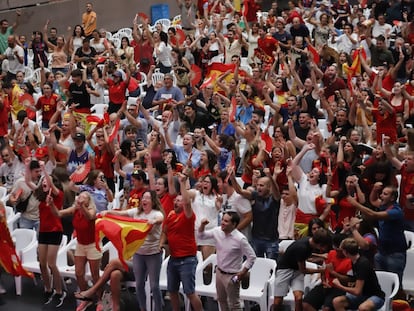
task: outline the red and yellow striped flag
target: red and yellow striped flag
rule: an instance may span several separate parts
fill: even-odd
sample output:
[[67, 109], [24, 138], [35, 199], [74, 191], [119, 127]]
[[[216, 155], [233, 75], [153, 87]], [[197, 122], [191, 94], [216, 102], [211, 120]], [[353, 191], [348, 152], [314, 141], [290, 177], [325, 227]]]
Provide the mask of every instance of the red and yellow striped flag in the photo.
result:
[[124, 266], [125, 270], [129, 270], [125, 261], [126, 260], [130, 259], [133, 255], [143, 244], [147, 235], [153, 226], [149, 224], [146, 221], [133, 219], [129, 217], [110, 215], [106, 215], [104, 216], [98, 216], [95, 225], [95, 240], [97, 248], [99, 249], [99, 243], [103, 236], [105, 236], [111, 241], [118, 252], [119, 258]]
[[23, 276], [33, 278], [34, 274], [28, 271], [23, 268], [21, 261], [17, 253], [8, 228], [5, 220], [3, 217], [3, 221], [0, 221], [0, 238], [1, 236], [0, 243], [1, 243], [0, 248], [1, 249], [0, 254], [0, 264], [8, 274], [9, 273], [14, 276]]

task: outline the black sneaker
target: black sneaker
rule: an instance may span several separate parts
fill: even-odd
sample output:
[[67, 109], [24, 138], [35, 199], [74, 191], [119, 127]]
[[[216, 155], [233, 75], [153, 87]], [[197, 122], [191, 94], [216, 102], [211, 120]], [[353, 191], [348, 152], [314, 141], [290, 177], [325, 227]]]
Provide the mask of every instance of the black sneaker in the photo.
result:
[[64, 299], [65, 299], [67, 295], [65, 291], [61, 291], [63, 292], [60, 294], [56, 294], [54, 295], [54, 299], [56, 302], [55, 307], [59, 307], [63, 305]]
[[50, 292], [44, 292], [44, 303], [45, 305], [49, 304], [52, 300], [54, 295], [54, 292], [52, 291]]

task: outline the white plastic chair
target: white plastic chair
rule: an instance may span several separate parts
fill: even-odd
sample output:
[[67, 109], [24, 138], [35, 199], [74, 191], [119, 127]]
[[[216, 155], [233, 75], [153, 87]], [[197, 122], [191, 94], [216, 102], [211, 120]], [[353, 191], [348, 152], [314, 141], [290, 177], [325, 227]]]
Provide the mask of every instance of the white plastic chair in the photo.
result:
[[379, 311], [388, 311], [392, 310], [391, 305], [392, 299], [397, 293], [399, 289], [399, 282], [398, 275], [394, 273], [390, 272], [382, 271], [376, 271], [376, 274], [380, 285], [382, 290], [385, 294], [385, 302], [382, 308], [379, 309]]
[[[41, 93], [40, 89], [41, 75], [41, 68], [34, 69], [31, 81], [34, 84], [35, 90], [36, 88], [40, 91], [37, 93]], [[44, 67], [45, 73], [50, 71], [49, 69], [45, 68]]]
[[[211, 297], [216, 300], [217, 299], [216, 286], [216, 273], [217, 259], [216, 254], [212, 254], [202, 262], [202, 264], [197, 268], [196, 272], [195, 283], [196, 281], [195, 287], [196, 293], [201, 296]], [[211, 281], [208, 285], [204, 283], [204, 269], [211, 264], [212, 266], [212, 274]]]
[[123, 29], [119, 29], [117, 33], [122, 40], [122, 37], [127, 37], [130, 41], [132, 38], [132, 29], [128, 28], [121, 28]]
[[33, 69], [31, 67], [27, 66], [25, 66], [24, 74], [24, 78], [26, 81], [30, 81], [32, 79], [33, 75]]
[[[23, 267], [30, 271], [30, 270], [25, 267], [24, 262], [37, 262], [37, 266], [39, 266], [37, 259], [37, 250], [38, 244], [36, 231], [29, 229], [15, 229], [11, 234], [12, 238], [15, 243], [16, 252], [21, 260]], [[21, 276], [16, 276], [15, 279], [16, 295], [21, 295], [22, 291]]]
[[153, 26], [154, 28], [157, 24], [161, 24], [164, 32], [167, 32], [168, 29], [171, 25], [171, 21], [169, 19], [163, 18], [162, 19], [158, 19], [157, 22], [156, 20]]
[[152, 75], [151, 80], [152, 81], [152, 85], [155, 86], [158, 81], [163, 81], [164, 79], [164, 73], [162, 73], [158, 70], [160, 69], [155, 69]]
[[2, 186], [0, 186], [0, 201], [1, 199], [4, 203], [5, 201], [5, 200], [7, 196], [7, 188], [6, 188]]
[[406, 260], [406, 264], [403, 275], [402, 282], [402, 286], [407, 295], [414, 295], [414, 248], [412, 248], [407, 250], [406, 254], [407, 254]]
[[112, 38], [112, 33], [108, 31], [106, 31], [106, 39], [110, 41]]
[[9, 230], [10, 234], [11, 233], [14, 231], [16, 222], [18, 221], [22, 213], [18, 212], [16, 214], [13, 208], [14, 207], [6, 206], [5, 205], [7, 223]]
[[409, 249], [414, 248], [414, 232], [409, 231], [405, 230], [404, 232], [408, 248]]
[[141, 97], [144, 97], [146, 93], [144, 88], [147, 84], [147, 76], [144, 72], [140, 72], [141, 80], [139, 84], [140, 91]]
[[276, 267], [276, 263], [273, 259], [263, 258], [257, 258], [253, 266], [250, 271], [250, 276], [249, 287], [245, 289], [240, 288], [240, 298], [245, 301], [253, 301], [259, 304], [261, 310], [267, 310], [267, 300], [269, 284], [275, 281], [274, 279]]
[[279, 253], [284, 253], [289, 246], [294, 242], [296, 241], [294, 240], [283, 240], [279, 242]]
[[107, 111], [108, 107], [108, 105], [106, 104], [96, 104], [91, 107], [91, 112], [98, 114], [102, 114], [102, 115]]

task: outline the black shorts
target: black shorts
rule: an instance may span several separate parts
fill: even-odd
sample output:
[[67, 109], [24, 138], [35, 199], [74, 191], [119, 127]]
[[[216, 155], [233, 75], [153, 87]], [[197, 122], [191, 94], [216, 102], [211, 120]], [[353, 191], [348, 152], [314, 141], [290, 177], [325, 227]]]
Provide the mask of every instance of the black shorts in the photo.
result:
[[56, 245], [60, 245], [62, 240], [63, 232], [39, 232], [38, 242], [39, 244]]
[[345, 292], [337, 288], [331, 287], [333, 288], [324, 288], [323, 285], [317, 285], [304, 297], [303, 301], [309, 304], [318, 311], [322, 306], [328, 307], [334, 311], [332, 302], [335, 297], [344, 295]]

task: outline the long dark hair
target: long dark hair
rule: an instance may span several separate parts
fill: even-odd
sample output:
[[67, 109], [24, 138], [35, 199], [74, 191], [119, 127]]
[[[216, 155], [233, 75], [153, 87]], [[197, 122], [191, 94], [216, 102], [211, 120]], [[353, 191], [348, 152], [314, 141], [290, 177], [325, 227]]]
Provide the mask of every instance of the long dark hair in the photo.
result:
[[[40, 181], [39, 186], [33, 193], [37, 200], [43, 202], [41, 201], [45, 201], [48, 194], [48, 192], [44, 192], [43, 189], [42, 184], [44, 176]], [[61, 182], [55, 175], [51, 175], [52, 182], [56, 188], [57, 187], [59, 190], [63, 191], [63, 186]], [[52, 196], [54, 197], [55, 196], [52, 192]]]
[[132, 154], [130, 149], [132, 145], [133, 141], [128, 139], [125, 139], [121, 144], [120, 146], [121, 152], [122, 155], [129, 159], [131, 159], [133, 155]]

